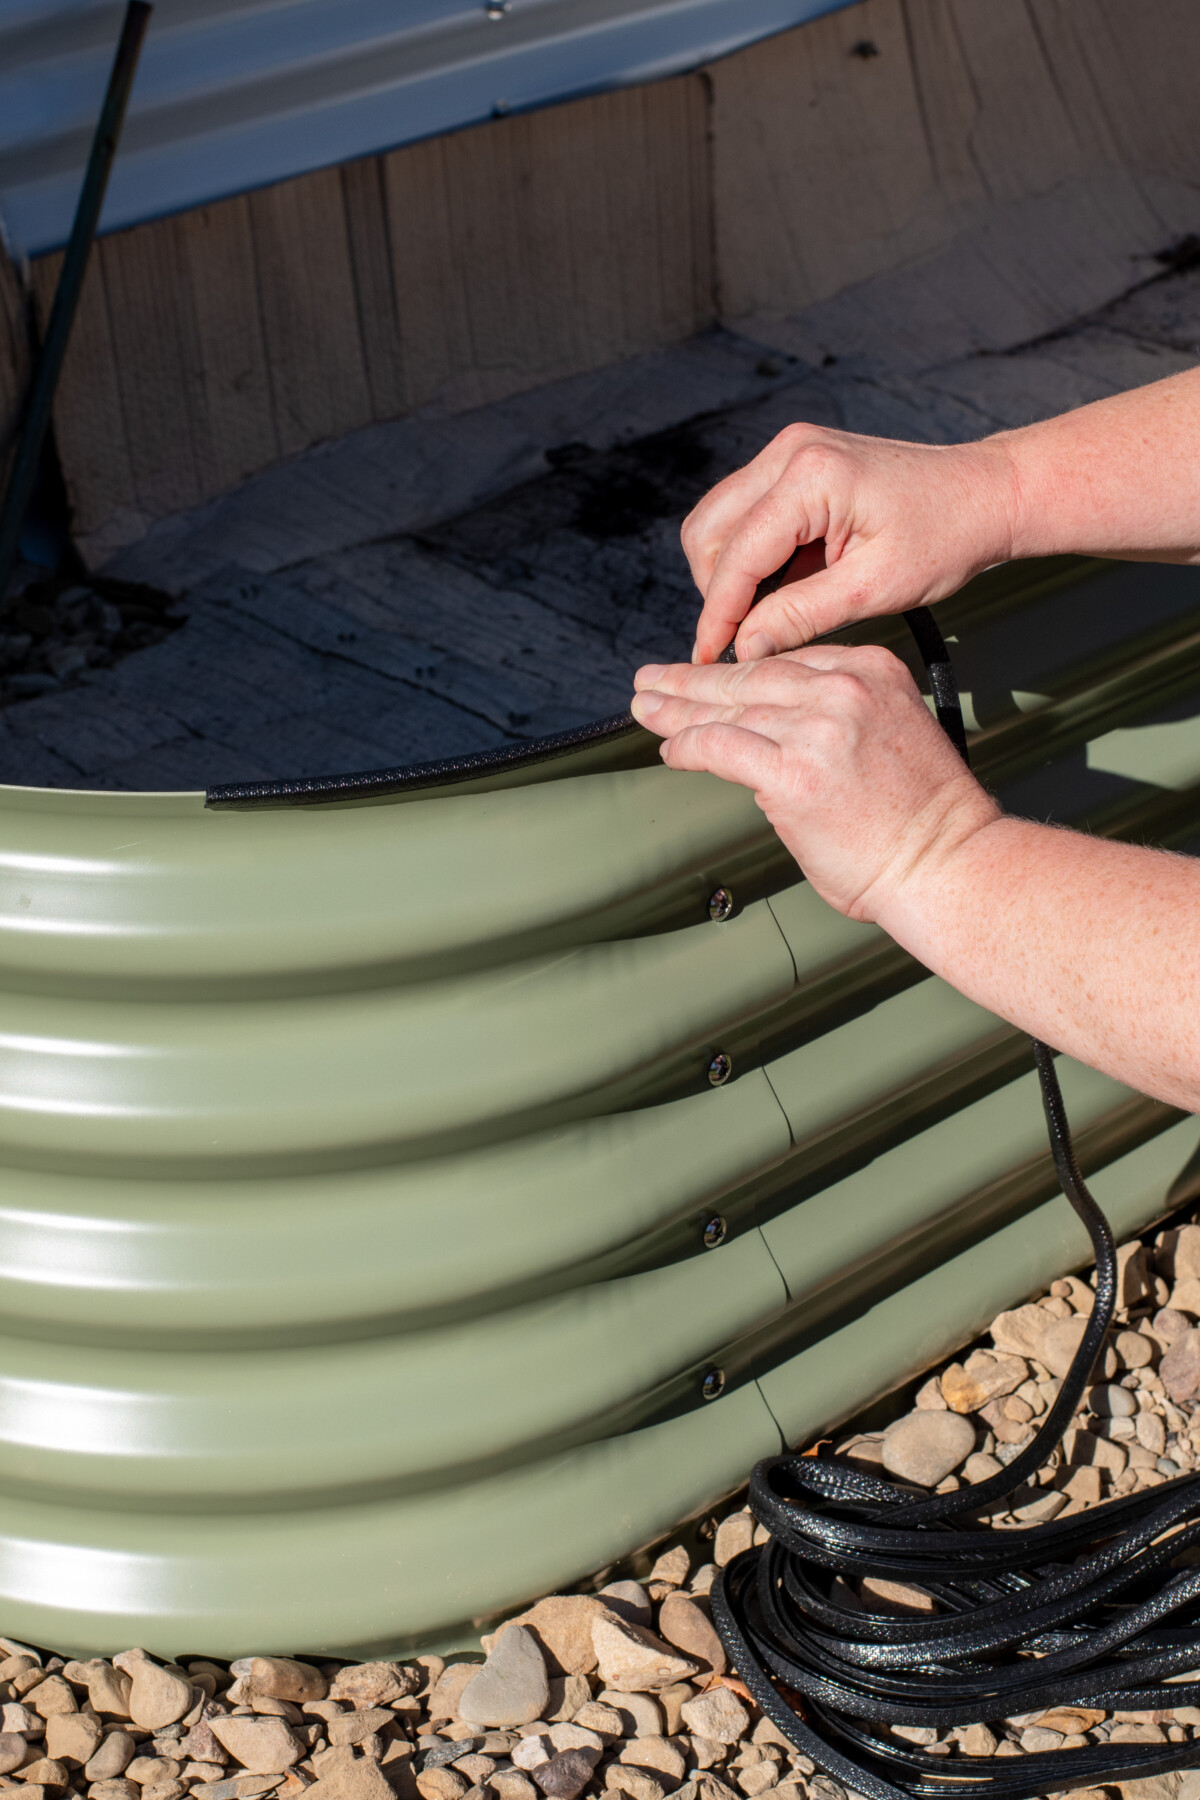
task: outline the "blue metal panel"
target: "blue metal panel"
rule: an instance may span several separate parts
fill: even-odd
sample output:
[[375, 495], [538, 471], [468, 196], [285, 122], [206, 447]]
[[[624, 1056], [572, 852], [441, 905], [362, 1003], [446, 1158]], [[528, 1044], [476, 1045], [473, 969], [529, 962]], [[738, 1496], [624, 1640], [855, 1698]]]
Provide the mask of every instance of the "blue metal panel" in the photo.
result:
[[[849, 3], [845, 0], [511, 0], [508, 11], [493, 19], [482, 0], [206, 0], [158, 0], [101, 226], [109, 230], [513, 111], [680, 72]], [[55, 247], [66, 238], [122, 8], [111, 0], [0, 0], [0, 215], [13, 242], [32, 255]]]

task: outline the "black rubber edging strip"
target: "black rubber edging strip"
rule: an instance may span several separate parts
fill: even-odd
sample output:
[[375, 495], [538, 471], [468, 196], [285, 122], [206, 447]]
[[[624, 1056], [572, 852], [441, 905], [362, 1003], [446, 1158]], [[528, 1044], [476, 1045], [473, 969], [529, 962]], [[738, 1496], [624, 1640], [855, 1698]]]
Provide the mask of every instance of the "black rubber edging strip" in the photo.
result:
[[643, 730], [628, 712], [520, 744], [472, 753], [459, 757], [350, 774], [216, 785], [206, 790], [206, 807], [219, 808], [315, 804], [380, 797], [464, 783], [519, 770], [563, 758], [575, 752], [636, 735]]

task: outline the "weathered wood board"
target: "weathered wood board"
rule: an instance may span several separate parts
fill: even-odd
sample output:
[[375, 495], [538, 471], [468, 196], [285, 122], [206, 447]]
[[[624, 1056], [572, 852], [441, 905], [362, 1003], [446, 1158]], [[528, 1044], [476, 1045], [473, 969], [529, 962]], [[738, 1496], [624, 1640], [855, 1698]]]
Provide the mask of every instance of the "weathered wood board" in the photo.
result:
[[[909, 371], [1030, 341], [1102, 306], [1160, 268], [1156, 257], [1200, 227], [1200, 137], [1193, 129], [1188, 74], [1200, 57], [1200, 10], [1182, 0], [1136, 9], [1124, 1], [862, 0], [690, 75], [486, 124], [105, 237], [92, 264], [56, 410], [57, 434], [84, 555], [95, 565], [139, 540], [154, 521], [212, 500], [279, 459], [378, 423], [428, 413], [450, 416], [681, 342], [715, 321], [820, 365], [828, 355]], [[52, 289], [58, 258], [43, 258], [34, 275], [42, 307]]]

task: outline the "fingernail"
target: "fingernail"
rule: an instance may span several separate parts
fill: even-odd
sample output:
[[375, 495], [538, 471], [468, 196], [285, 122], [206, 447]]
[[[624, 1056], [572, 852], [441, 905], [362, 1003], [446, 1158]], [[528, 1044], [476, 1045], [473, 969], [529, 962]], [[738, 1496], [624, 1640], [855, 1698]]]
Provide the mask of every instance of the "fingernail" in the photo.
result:
[[639, 686], [651, 687], [656, 685], [666, 670], [664, 665], [645, 665], [636, 672], [635, 683]]
[[632, 715], [640, 721], [644, 721], [654, 716], [661, 708], [663, 701], [663, 697], [653, 692], [635, 694], [631, 707]]
[[766, 634], [757, 631], [738, 643], [738, 657], [740, 661], [761, 660], [776, 654], [776, 645]]

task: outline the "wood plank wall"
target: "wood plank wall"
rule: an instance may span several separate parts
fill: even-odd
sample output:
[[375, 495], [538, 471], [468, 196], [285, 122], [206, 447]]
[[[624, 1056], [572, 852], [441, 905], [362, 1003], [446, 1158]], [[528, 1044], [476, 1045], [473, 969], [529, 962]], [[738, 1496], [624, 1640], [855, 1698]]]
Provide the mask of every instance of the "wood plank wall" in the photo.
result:
[[[1097, 305], [1153, 270], [1152, 253], [1200, 224], [1200, 133], [1194, 129], [1190, 73], [1200, 59], [1200, 10], [1192, 0], [1087, 0], [862, 0], [686, 77], [507, 119], [305, 177], [102, 239], [91, 268], [55, 414], [58, 439], [85, 553], [94, 562], [141, 535], [153, 519], [216, 495], [277, 458], [343, 432], [432, 404], [456, 411], [672, 342], [718, 320], [808, 353], [861, 349], [917, 359], [1018, 342]], [[60, 259], [48, 256], [34, 267], [35, 292], [45, 309]], [[14, 379], [0, 344], [0, 421]]]

